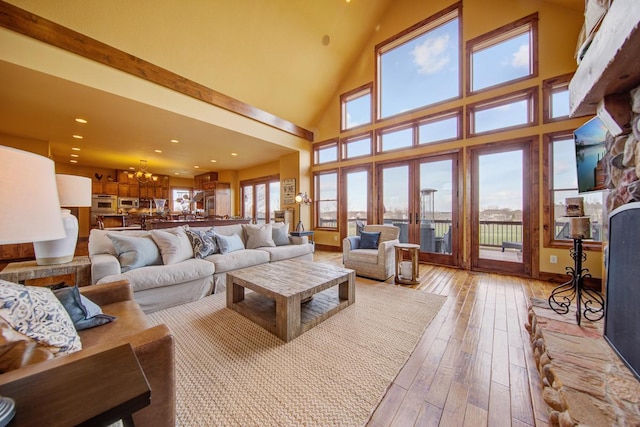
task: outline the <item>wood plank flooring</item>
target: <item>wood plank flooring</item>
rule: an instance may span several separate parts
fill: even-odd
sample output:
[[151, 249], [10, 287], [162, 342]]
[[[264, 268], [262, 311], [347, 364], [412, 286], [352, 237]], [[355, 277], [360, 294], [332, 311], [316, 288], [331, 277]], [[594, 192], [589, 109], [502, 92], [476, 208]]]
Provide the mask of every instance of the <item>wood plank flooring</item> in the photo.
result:
[[[428, 327], [415, 349], [373, 414], [368, 426], [548, 426], [549, 422], [539, 377], [525, 327], [529, 297], [547, 297], [555, 285], [546, 282], [511, 276], [473, 272], [434, 265], [420, 264], [420, 284], [412, 287], [418, 290], [448, 296], [447, 301]], [[342, 253], [316, 251], [314, 261], [342, 264]], [[357, 282], [365, 283], [374, 281], [358, 277]], [[392, 278], [386, 282], [395, 287]]]

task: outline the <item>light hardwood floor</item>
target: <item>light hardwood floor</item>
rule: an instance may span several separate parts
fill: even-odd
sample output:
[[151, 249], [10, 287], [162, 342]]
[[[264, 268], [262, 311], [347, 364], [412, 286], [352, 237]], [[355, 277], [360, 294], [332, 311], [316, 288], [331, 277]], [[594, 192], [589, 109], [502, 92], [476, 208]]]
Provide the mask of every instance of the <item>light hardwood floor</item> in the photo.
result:
[[[531, 296], [546, 297], [556, 285], [546, 282], [511, 276], [473, 272], [434, 265], [420, 264], [420, 284], [412, 287], [418, 290], [448, 296], [447, 301], [427, 328], [422, 338], [375, 411], [368, 426], [547, 426], [549, 422], [546, 407], [541, 395], [542, 389], [529, 342], [529, 336], [524, 326], [527, 320], [528, 301]], [[314, 259], [319, 262], [342, 263], [342, 253], [316, 251]], [[358, 277], [358, 282], [365, 283], [373, 281]], [[392, 286], [396, 286], [392, 278], [386, 281]]]

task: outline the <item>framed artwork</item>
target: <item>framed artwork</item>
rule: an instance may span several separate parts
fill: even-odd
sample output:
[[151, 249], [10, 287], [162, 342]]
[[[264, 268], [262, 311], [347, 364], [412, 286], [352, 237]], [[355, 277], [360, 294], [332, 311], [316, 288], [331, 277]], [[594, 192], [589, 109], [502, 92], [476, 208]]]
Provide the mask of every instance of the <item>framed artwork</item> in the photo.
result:
[[294, 204], [295, 202], [296, 181], [295, 178], [287, 178], [282, 181], [282, 191], [283, 195], [282, 204]]

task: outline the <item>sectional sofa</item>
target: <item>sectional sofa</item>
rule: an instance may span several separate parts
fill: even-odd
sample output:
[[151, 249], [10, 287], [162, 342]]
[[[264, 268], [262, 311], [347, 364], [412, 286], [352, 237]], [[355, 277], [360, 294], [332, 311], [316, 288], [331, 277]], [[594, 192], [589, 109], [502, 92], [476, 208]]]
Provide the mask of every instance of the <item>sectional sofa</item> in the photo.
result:
[[212, 227], [193, 227], [183, 226], [160, 230], [137, 230], [115, 231], [94, 229], [90, 232], [88, 249], [91, 262], [92, 284], [100, 284], [123, 280], [127, 280], [132, 285], [135, 299], [145, 313], [197, 300], [211, 294], [224, 291], [226, 287], [226, 273], [235, 270], [261, 264], [295, 258], [313, 260], [313, 245], [309, 244], [307, 237], [288, 236], [286, 224], [265, 224], [261, 225], [235, 224]]

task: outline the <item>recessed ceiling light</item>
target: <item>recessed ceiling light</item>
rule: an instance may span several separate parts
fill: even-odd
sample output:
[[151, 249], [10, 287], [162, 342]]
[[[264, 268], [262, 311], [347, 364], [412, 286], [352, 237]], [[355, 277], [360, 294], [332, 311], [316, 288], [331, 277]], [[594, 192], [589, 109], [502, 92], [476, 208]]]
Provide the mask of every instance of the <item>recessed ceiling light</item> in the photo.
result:
[[175, 139], [171, 139], [170, 142], [175, 143], [179, 143], [179, 140]]
[[72, 150], [75, 151], [81, 151], [81, 149], [77, 147], [72, 147]]
[[72, 160], [71, 158], [70, 163], [78, 163], [78, 161], [73, 159]]
[[73, 135], [73, 138], [78, 139], [83, 139], [83, 136], [79, 135]]
[[195, 169], [199, 169], [200, 167], [196, 165], [194, 167]]
[[153, 151], [157, 152], [155, 153], [162, 153], [162, 150], [157, 149]]
[[75, 121], [79, 123], [85, 124], [89, 122], [85, 119], [81, 118], [76, 118]]
[[236, 153], [231, 153], [231, 156], [238, 156], [238, 154]]
[[213, 159], [209, 162], [214, 163], [218, 162], [216, 161], [218, 160], [213, 160]]
[[173, 174], [178, 175], [179, 175], [179, 172], [176, 172]]
[[78, 154], [72, 154], [69, 156], [76, 158], [80, 157], [79, 156]]
[[135, 167], [129, 167], [129, 170], [135, 170]]

